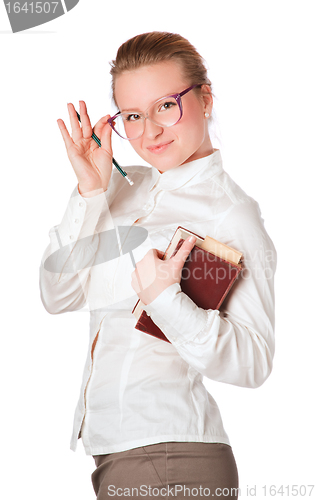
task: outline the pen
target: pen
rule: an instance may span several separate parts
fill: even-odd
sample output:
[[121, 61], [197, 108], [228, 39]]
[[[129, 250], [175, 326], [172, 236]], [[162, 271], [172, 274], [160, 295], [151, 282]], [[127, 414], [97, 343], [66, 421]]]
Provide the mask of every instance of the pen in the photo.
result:
[[[127, 174], [119, 165], [116, 160], [112, 157], [112, 162], [117, 169], [121, 174], [128, 182], [131, 186], [135, 183], [129, 178]], [[93, 133], [92, 135], [92, 139], [97, 143], [100, 148], [101, 146], [101, 142], [99, 138]], [[79, 113], [76, 111], [77, 116], [79, 121], [81, 122], [81, 119]]]

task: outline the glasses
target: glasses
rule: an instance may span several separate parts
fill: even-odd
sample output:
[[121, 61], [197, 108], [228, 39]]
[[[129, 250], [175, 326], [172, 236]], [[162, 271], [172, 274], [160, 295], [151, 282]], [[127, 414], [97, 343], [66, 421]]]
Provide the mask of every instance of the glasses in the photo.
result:
[[196, 87], [203, 85], [201, 84], [198, 84], [191, 86], [180, 93], [174, 94], [161, 98], [149, 106], [145, 112], [141, 113], [132, 111], [128, 112], [120, 112], [108, 119], [108, 122], [114, 131], [123, 139], [132, 140], [139, 138], [143, 135], [145, 128], [145, 120], [148, 119], [155, 124], [162, 127], [170, 127], [179, 122], [183, 115], [183, 110], [181, 98], [183, 96]]

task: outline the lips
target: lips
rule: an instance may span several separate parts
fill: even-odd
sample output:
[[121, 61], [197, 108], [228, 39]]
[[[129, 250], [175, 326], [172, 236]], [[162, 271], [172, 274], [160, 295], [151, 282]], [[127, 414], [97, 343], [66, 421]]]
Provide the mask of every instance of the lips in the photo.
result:
[[156, 154], [160, 154], [164, 152], [169, 146], [173, 141], [172, 139], [171, 141], [167, 141], [156, 145], [148, 146], [147, 149], [152, 153]]

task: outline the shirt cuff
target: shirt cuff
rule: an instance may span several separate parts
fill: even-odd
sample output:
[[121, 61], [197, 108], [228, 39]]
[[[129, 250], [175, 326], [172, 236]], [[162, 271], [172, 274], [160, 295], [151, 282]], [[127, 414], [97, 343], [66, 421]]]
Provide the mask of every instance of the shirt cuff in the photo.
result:
[[199, 307], [185, 294], [181, 290], [181, 286], [177, 283], [170, 286], [166, 289], [153, 301], [149, 304], [142, 307], [170, 341], [175, 345], [180, 345], [185, 342], [190, 341], [204, 329], [208, 320], [208, 315], [207, 311]]
[[103, 225], [104, 229], [113, 228], [113, 222], [110, 213], [107, 201], [107, 193], [105, 192], [89, 198], [85, 198], [78, 192], [78, 184], [72, 193], [64, 216], [57, 230], [59, 239], [60, 246], [64, 246], [72, 243], [78, 240], [91, 236], [95, 233], [96, 227], [100, 218], [101, 214], [103, 214]]

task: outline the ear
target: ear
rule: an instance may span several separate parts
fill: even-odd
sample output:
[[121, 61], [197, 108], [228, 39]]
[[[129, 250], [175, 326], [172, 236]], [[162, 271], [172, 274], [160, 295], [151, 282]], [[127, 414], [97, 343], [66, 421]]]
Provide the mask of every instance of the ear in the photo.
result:
[[211, 115], [213, 106], [213, 98], [210, 86], [205, 84], [201, 86], [201, 96], [203, 101], [203, 105], [204, 107], [203, 111], [209, 113], [209, 115]]

